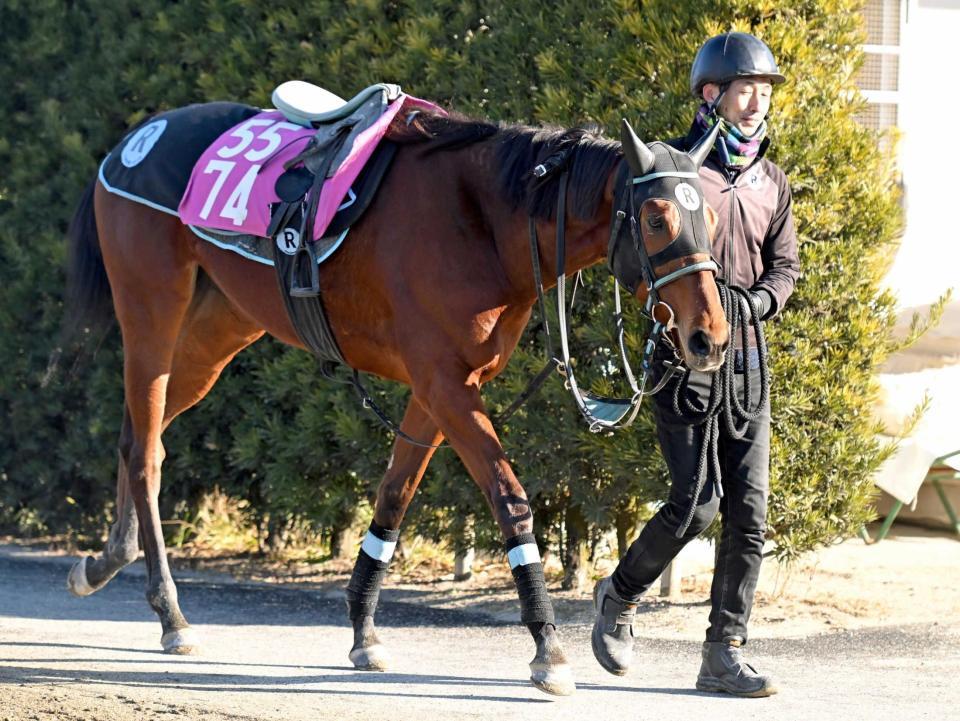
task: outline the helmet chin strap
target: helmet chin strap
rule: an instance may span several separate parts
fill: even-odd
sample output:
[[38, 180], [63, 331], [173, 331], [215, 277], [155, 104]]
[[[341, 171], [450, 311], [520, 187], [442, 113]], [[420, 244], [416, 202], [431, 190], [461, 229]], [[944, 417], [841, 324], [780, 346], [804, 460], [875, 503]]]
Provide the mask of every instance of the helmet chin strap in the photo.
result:
[[709, 104], [709, 109], [710, 113], [716, 115], [718, 114], [717, 110], [722, 100], [730, 86], [730, 82], [727, 82], [719, 85], [720, 91], [716, 98], [711, 102]]

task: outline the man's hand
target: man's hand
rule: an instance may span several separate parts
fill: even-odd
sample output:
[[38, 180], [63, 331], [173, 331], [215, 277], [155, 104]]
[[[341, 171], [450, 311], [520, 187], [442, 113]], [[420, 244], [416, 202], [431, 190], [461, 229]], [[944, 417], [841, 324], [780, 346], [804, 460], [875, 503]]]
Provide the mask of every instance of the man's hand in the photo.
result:
[[757, 317], [762, 319], [769, 311], [771, 302], [769, 295], [766, 291], [755, 291], [751, 290], [747, 292], [746, 297], [741, 296], [741, 310], [752, 318], [755, 311]]

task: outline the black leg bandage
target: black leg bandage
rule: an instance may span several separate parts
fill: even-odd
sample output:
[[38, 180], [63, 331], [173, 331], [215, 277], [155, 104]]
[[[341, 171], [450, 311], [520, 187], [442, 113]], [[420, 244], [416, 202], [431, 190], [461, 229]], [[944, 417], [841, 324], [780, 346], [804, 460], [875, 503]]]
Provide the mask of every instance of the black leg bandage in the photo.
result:
[[526, 624], [537, 623], [554, 624], [554, 611], [546, 589], [544, 573], [534, 534], [521, 534], [507, 540], [505, 545], [521, 604], [521, 621]]
[[399, 535], [399, 529], [393, 530], [383, 528], [373, 521], [365, 538], [358, 556], [351, 579], [346, 590], [348, 610], [351, 621], [374, 615], [377, 605], [381, 586], [387, 572]]

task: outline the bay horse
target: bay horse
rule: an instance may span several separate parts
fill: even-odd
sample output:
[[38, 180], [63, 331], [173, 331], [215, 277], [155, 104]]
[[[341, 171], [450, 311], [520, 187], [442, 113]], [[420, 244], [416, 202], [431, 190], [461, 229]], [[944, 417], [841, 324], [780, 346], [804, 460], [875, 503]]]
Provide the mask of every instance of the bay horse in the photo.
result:
[[[714, 136], [686, 155], [660, 143], [644, 145], [626, 124], [621, 144], [582, 127], [566, 130], [498, 124], [429, 111], [392, 124], [386, 137], [400, 146], [375, 200], [342, 246], [321, 268], [322, 299], [339, 347], [351, 367], [408, 385], [412, 390], [400, 429], [433, 447], [446, 438], [482, 491], [503, 534], [521, 605], [521, 617], [536, 641], [530, 681], [545, 692], [566, 695], [576, 688], [556, 628], [533, 531], [531, 505], [505, 454], [481, 398], [481, 387], [504, 369], [538, 300], [527, 229], [531, 217], [546, 287], [556, 284], [556, 226], [564, 225], [567, 275], [593, 265], [608, 256], [617, 274], [632, 266], [635, 278], [623, 280], [642, 303], [652, 291], [670, 318], [671, 331], [689, 367], [708, 372], [720, 367], [730, 335], [712, 270], [704, 267], [717, 217], [704, 202], [693, 206], [678, 194], [676, 177], [683, 178], [687, 196], [700, 192], [696, 175]], [[119, 441], [116, 517], [103, 553], [81, 558], [71, 570], [67, 586], [78, 596], [99, 590], [143, 548], [147, 569], [146, 598], [161, 621], [163, 651], [175, 654], [197, 653], [201, 646], [180, 609], [165, 550], [158, 507], [164, 449], [160, 438], [174, 418], [204, 398], [232, 357], [267, 333], [290, 346], [303, 347], [287, 315], [274, 271], [196, 237], [178, 218], [110, 193], [95, 179], [81, 200], [70, 228], [70, 303], [81, 313], [113, 308], [123, 339], [125, 406]], [[377, 493], [374, 520], [360, 550], [346, 597], [355, 640], [348, 657], [360, 669], [383, 670], [388, 662], [373, 621], [380, 589], [403, 518], [435, 449], [397, 439]], [[530, 170], [561, 163], [566, 170], [539, 179]], [[611, 233], [616, 217], [633, 232]], [[687, 251], [661, 259], [686, 238]], [[691, 232], [708, 238], [690, 245]]]

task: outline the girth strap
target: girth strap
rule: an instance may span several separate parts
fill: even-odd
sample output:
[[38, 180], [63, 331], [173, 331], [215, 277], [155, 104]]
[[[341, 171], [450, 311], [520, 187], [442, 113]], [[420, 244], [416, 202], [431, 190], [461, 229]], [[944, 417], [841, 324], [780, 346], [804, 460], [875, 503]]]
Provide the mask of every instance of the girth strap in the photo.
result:
[[[333, 364], [346, 364], [332, 331], [319, 291], [319, 282], [316, 295], [304, 297], [296, 297], [290, 294], [290, 275], [296, 271], [295, 258], [282, 252], [274, 241], [273, 246], [274, 262], [279, 291], [293, 326], [300, 340], [321, 362], [324, 375], [331, 376]], [[317, 272], [316, 261], [312, 260], [312, 269]]]

